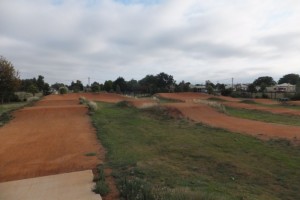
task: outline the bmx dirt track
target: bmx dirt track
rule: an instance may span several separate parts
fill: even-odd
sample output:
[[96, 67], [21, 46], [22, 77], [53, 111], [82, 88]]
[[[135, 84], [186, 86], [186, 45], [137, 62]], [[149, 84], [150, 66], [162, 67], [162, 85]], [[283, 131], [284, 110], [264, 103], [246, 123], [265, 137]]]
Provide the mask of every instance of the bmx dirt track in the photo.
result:
[[[222, 128], [231, 131], [251, 135], [263, 139], [281, 138], [290, 140], [298, 144], [300, 143], [300, 127], [294, 126], [283, 125], [268, 123], [257, 121], [238, 118], [229, 116], [225, 114], [219, 112], [215, 109], [205, 104], [198, 103], [194, 103], [194, 99], [207, 99], [212, 96], [206, 94], [192, 93], [171, 93], [167, 94], [161, 93], [163, 94], [158, 94], [160, 97], [172, 99], [176, 99], [186, 102], [184, 103], [170, 103], [166, 105], [167, 107], [173, 109], [171, 110], [177, 109], [181, 114], [183, 116], [194, 121], [206, 124], [213, 127]], [[250, 106], [248, 109], [256, 107], [246, 104], [239, 103], [241, 100], [228, 97], [226, 100], [231, 102], [225, 102], [229, 105], [234, 106], [238, 106], [243, 107]], [[300, 111], [295, 111], [288, 109], [277, 109], [279, 110], [274, 109], [274, 113], [281, 114], [295, 114]], [[261, 102], [259, 103], [273, 104], [273, 101], [269, 100], [257, 100]], [[265, 108], [268, 110], [272, 111], [273, 108]], [[219, 97], [223, 99], [225, 97]]]
[[[68, 172], [78, 171], [95, 168], [97, 164], [102, 163], [104, 153], [102, 148], [98, 143], [94, 129], [87, 114], [88, 111], [86, 107], [79, 105], [78, 99], [67, 95], [63, 96], [50, 96], [41, 101], [37, 102], [35, 106], [24, 108], [13, 113], [14, 119], [4, 126], [0, 128], [0, 158], [1, 162], [0, 167], [0, 182], [50, 175]], [[87, 156], [88, 153], [93, 154], [97, 156]]]

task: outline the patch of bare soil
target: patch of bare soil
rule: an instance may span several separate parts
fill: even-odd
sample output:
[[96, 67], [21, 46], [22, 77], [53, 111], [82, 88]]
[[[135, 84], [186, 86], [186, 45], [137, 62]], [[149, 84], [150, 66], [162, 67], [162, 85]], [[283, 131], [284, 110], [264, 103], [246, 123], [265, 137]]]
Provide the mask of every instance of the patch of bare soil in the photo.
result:
[[244, 119], [228, 116], [224, 114], [219, 112], [213, 108], [207, 105], [202, 104], [182, 103], [174, 103], [172, 104], [168, 104], [167, 107], [174, 108], [178, 109], [185, 117], [189, 119], [194, 121], [203, 123], [213, 127], [222, 128], [230, 131], [235, 132], [251, 135], [263, 139], [267, 139], [276, 138], [287, 139], [299, 144], [300, 138], [300, 127], [283, 125], [274, 124]]
[[[95, 168], [97, 164], [101, 163], [104, 158], [104, 153], [103, 149], [99, 144], [97, 140], [95, 131], [91, 124], [90, 120], [87, 114], [87, 108], [78, 104], [78, 102], [72, 100], [77, 99], [73, 95], [52, 95], [39, 102], [34, 106], [25, 108], [14, 112], [14, 119], [4, 126], [0, 128], [0, 158], [1, 162], [0, 169], [0, 182], [50, 175], [68, 172], [78, 171]], [[87, 156], [86, 153], [96, 153], [96, 156]]]
[[300, 110], [291, 109], [285, 108], [279, 108], [273, 107], [275, 108], [266, 107], [258, 105], [252, 104], [239, 103], [231, 102], [224, 102], [221, 104], [223, 104], [230, 107], [237, 108], [253, 110], [263, 111], [272, 113], [277, 114], [295, 115], [300, 115]]

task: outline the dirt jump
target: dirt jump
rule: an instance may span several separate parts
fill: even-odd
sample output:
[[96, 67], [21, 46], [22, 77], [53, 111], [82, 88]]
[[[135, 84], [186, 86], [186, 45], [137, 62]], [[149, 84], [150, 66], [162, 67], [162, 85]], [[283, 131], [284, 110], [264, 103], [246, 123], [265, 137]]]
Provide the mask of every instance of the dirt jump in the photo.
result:
[[1, 162], [0, 169], [0, 182], [57, 174], [68, 172], [79, 171], [95, 168], [97, 164], [101, 163], [103, 160], [104, 151], [97, 140], [95, 131], [87, 114], [88, 111], [86, 107], [80, 105], [76, 95], [54, 95], [49, 96], [38, 102], [34, 106], [24, 108], [13, 113], [14, 119], [4, 126], [0, 128], [0, 158]]

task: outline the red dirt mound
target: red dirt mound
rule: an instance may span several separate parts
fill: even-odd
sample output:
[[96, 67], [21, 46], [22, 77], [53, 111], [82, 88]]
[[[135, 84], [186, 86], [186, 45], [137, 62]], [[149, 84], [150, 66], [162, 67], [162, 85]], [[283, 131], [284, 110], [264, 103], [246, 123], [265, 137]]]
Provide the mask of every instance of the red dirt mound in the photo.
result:
[[213, 127], [223, 128], [224, 129], [235, 132], [252, 135], [259, 138], [264, 139], [277, 138], [281, 138], [288, 139], [298, 144], [300, 140], [300, 127], [281, 125], [243, 119], [228, 116], [215, 110], [207, 105], [201, 104], [174, 103], [166, 105], [169, 107], [178, 109], [183, 115], [192, 120], [198, 122], [204, 123]]
[[[24, 108], [13, 113], [15, 118], [7, 124], [0, 128], [0, 158], [1, 162], [0, 169], [0, 182], [49, 175], [95, 168], [97, 164], [102, 163], [104, 152], [97, 140], [95, 131], [91, 124], [89, 117], [87, 115], [87, 108], [79, 105], [73, 105], [74, 101], [68, 101], [75, 97], [67, 95], [62, 96], [52, 95], [44, 99], [52, 99], [51, 101], [44, 100], [37, 103], [37, 106]], [[86, 156], [87, 153], [96, 153], [98, 156]], [[53, 99], [60, 99], [55, 107], [55, 102]]]

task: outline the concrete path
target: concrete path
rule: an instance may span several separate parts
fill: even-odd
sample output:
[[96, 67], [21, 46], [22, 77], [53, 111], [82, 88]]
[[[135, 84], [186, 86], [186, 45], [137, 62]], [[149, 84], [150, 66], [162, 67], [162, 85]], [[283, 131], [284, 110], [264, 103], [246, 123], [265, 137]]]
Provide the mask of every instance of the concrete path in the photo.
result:
[[16, 199], [25, 200], [101, 200], [101, 196], [91, 191], [94, 186], [93, 179], [93, 174], [91, 170], [87, 170], [83, 171], [47, 176], [20, 180], [0, 183], [0, 200], [18, 200]]

